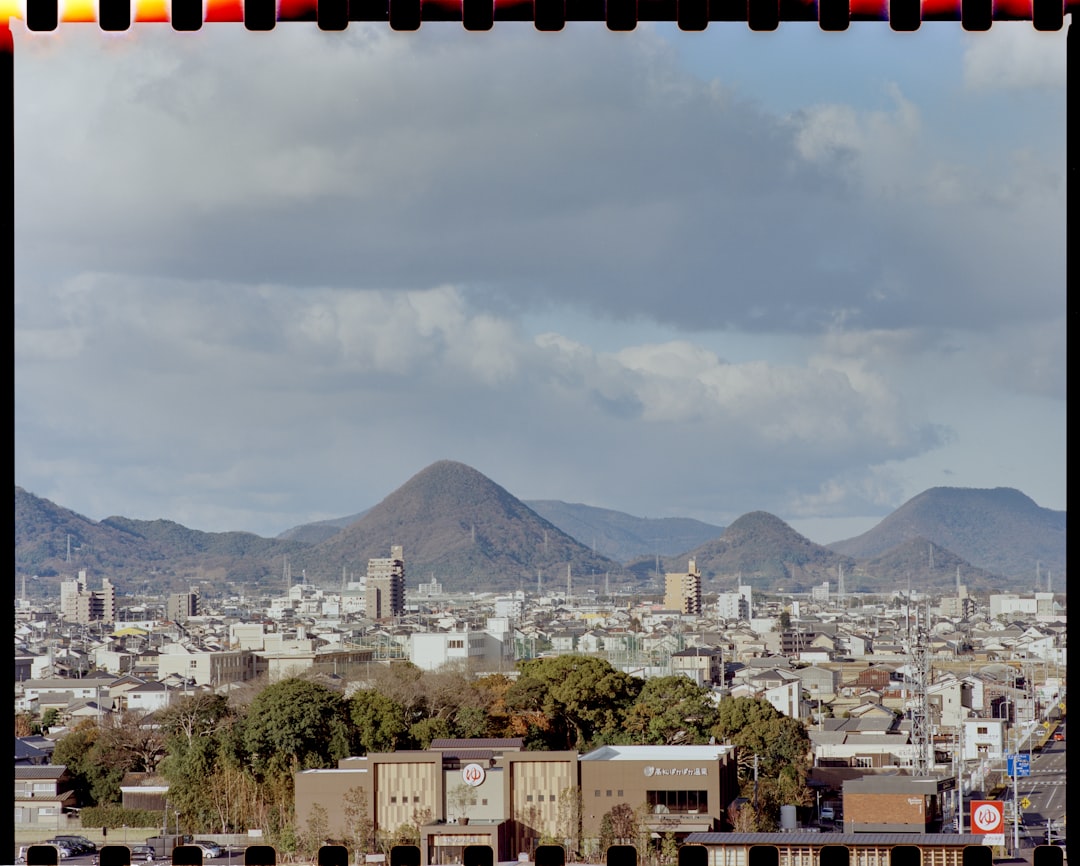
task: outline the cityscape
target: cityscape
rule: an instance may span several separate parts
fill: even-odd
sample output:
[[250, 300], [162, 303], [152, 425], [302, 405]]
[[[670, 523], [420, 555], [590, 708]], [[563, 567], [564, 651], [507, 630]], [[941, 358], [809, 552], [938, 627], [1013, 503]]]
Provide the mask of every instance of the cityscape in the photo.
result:
[[[177, 846], [199, 845], [206, 862], [225, 862], [255, 844], [270, 844], [283, 862], [312, 862], [324, 845], [343, 845], [353, 857], [379, 860], [398, 844], [418, 845], [424, 866], [459, 863], [470, 845], [489, 846], [498, 861], [529, 859], [542, 845], [561, 844], [570, 859], [594, 862], [613, 844], [631, 844], [648, 862], [671, 863], [681, 845], [745, 845], [780, 836], [792, 844], [863, 844], [896, 832], [955, 853], [965, 845], [993, 843], [994, 856], [1030, 858], [1036, 845], [1065, 844], [1066, 596], [1047, 591], [975, 594], [958, 580], [949, 594], [898, 589], [888, 595], [844, 591], [843, 576], [800, 594], [767, 593], [740, 584], [728, 592], [704, 592], [696, 562], [664, 575], [649, 594], [549, 586], [546, 591], [446, 593], [437, 579], [411, 581], [404, 547], [390, 544], [359, 579], [325, 588], [286, 576], [279, 593], [257, 597], [215, 596], [207, 587], [154, 599], [119, 594], [109, 579], [81, 572], [61, 582], [59, 599], [15, 598], [16, 859], [32, 844], [52, 844], [75, 863], [95, 856], [88, 845], [124, 844], [166, 863]], [[982, 801], [1001, 804], [1001, 834], [978, 835], [971, 809]]]

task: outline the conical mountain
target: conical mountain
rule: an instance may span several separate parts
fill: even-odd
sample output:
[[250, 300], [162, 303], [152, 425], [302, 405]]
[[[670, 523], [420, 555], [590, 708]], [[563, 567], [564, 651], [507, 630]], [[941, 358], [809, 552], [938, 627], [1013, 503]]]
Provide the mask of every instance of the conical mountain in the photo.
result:
[[427, 467], [341, 532], [295, 558], [291, 568], [295, 576], [298, 566], [323, 582], [344, 571], [357, 576], [365, 574], [368, 559], [388, 556], [391, 544], [403, 546], [408, 587], [435, 578], [448, 590], [536, 588], [538, 576], [545, 587], [566, 588], [568, 567], [577, 589], [605, 572], [622, 572], [620, 565], [593, 552], [557, 528], [482, 473], [462, 463], [445, 460]]
[[1066, 562], [1066, 512], [1042, 508], [1020, 491], [1010, 488], [983, 489], [938, 487], [930, 489], [914, 497], [867, 532], [854, 538], [829, 545], [831, 550], [861, 559], [875, 557], [909, 540], [924, 539], [945, 548], [979, 569], [1033, 583], [1038, 569], [1044, 577], [1050, 569], [1058, 586], [1064, 586]]
[[[685, 572], [689, 559], [694, 559], [703, 579], [717, 589], [743, 582], [765, 589], [784, 588], [789, 591], [806, 591], [825, 580], [836, 581], [839, 567], [849, 570], [855, 565], [852, 559], [836, 553], [807, 539], [778, 517], [767, 512], [755, 511], [738, 518], [718, 537], [682, 555], [661, 559], [661, 570], [668, 572]], [[640, 575], [654, 567], [654, 561], [646, 558], [631, 564], [630, 570]]]
[[1000, 591], [1007, 588], [1008, 579], [974, 566], [951, 551], [921, 536], [906, 540], [876, 556], [859, 561], [858, 569], [847, 584], [854, 589], [872, 591], [903, 590], [910, 584], [912, 590], [927, 591], [940, 591], [953, 594], [959, 573], [959, 581], [970, 591]]

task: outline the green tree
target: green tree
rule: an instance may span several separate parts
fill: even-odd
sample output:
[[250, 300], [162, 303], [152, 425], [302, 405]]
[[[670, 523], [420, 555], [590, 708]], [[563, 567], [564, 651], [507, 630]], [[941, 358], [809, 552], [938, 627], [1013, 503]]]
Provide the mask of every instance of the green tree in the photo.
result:
[[647, 744], [708, 743], [717, 713], [710, 691], [683, 676], [649, 678], [626, 715], [625, 730], [633, 742]]
[[360, 754], [390, 752], [406, 747], [409, 739], [409, 728], [405, 721], [404, 709], [398, 702], [373, 690], [358, 690], [349, 700], [349, 713]]
[[304, 769], [333, 767], [339, 759], [348, 756], [350, 751], [349, 732], [345, 701], [339, 693], [319, 684], [299, 678], [290, 678], [271, 685], [258, 694], [251, 704], [243, 727], [243, 742], [250, 766], [256, 774], [285, 776]]
[[598, 742], [613, 741], [619, 738], [625, 714], [641, 690], [643, 684], [641, 680], [619, 671], [606, 661], [590, 657], [568, 655], [519, 663], [520, 675], [518, 681], [506, 693], [506, 704], [511, 709], [542, 712], [552, 725], [547, 734], [552, 748], [579, 749]]
[[744, 728], [777, 718], [781, 715], [769, 702], [763, 699], [744, 697], [723, 699], [718, 706], [716, 720], [713, 730], [714, 735], [720, 740], [729, 741]]
[[123, 756], [112, 754], [102, 740], [102, 731], [93, 720], [85, 720], [57, 741], [52, 758], [52, 763], [66, 765], [72, 780], [72, 788], [80, 805], [106, 805], [120, 802], [120, 783], [128, 767]]

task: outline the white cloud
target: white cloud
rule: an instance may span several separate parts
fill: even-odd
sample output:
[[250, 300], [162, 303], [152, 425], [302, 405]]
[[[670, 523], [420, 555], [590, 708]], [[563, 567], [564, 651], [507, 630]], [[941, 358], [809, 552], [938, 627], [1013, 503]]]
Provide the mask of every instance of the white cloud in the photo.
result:
[[980, 33], [966, 33], [963, 63], [964, 85], [973, 90], [1021, 90], [1055, 88], [1064, 88], [1066, 79], [1066, 54], [1064, 47], [1069, 27], [1068, 23], [1058, 32], [1034, 31], [1030, 22], [998, 22], [988, 31]]

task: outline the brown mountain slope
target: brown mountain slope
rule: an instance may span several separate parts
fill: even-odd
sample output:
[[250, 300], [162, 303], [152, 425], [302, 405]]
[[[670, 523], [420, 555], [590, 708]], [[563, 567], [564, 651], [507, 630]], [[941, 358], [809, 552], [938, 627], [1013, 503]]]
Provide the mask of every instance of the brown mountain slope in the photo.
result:
[[[706, 585], [711, 589], [723, 589], [744, 581], [760, 588], [777, 589], [782, 587], [788, 591], [806, 591], [828, 579], [835, 585], [839, 566], [849, 570], [854, 566], [854, 561], [810, 541], [779, 518], [766, 512], [758, 511], [744, 515], [735, 521], [718, 537], [680, 556], [660, 559], [661, 572], [685, 572], [690, 558], [694, 559]], [[641, 575], [655, 570], [655, 559], [644, 558], [631, 563], [630, 570]]]
[[403, 545], [408, 586], [436, 577], [447, 590], [535, 588], [539, 571], [544, 586], [566, 587], [568, 564], [572, 577], [623, 571], [619, 564], [592, 552], [531, 510], [499, 485], [471, 467], [452, 461], [439, 461], [420, 472], [341, 532], [296, 556], [292, 563], [293, 574], [302, 567], [314, 581], [339, 579], [343, 569], [357, 575], [365, 573], [368, 558], [387, 557], [391, 543]]
[[1034, 586], [1037, 567], [1045, 580], [1046, 571], [1051, 570], [1058, 586], [1064, 586], [1066, 571], [1066, 512], [1042, 508], [1020, 491], [1009, 488], [982, 489], [938, 487], [930, 489], [914, 497], [867, 532], [855, 538], [829, 545], [830, 550], [861, 559], [875, 557], [911, 539], [925, 539], [943, 547], [980, 569], [1020, 580], [1023, 586]]

